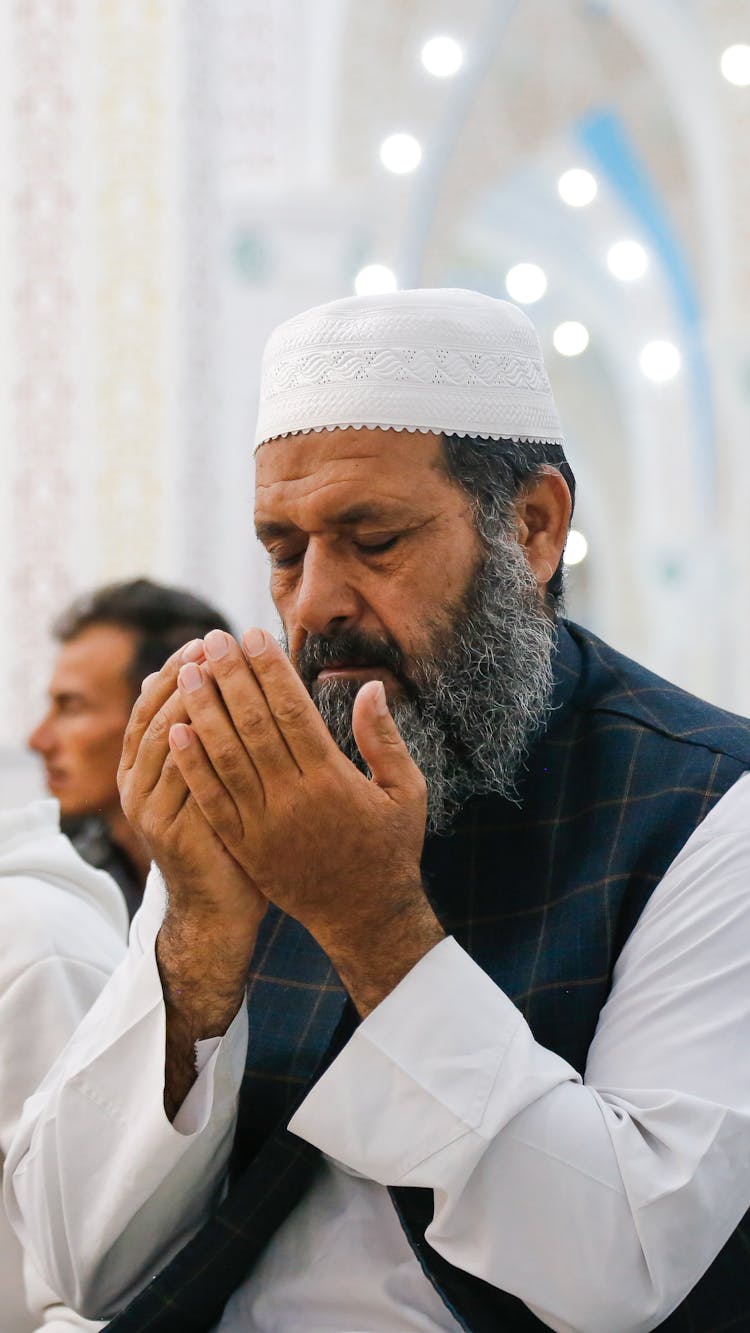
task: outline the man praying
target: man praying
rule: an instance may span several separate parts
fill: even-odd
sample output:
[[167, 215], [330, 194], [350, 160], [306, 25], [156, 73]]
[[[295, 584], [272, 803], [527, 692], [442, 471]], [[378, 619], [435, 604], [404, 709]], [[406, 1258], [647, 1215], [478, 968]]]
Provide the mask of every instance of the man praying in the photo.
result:
[[604, 1333], [744, 1327], [750, 1323], [750, 1060], [750, 837], [750, 724], [683, 693], [563, 618], [561, 568], [575, 490], [537, 336], [526, 315], [508, 303], [462, 290], [422, 290], [336, 301], [278, 327], [265, 350], [257, 433], [255, 523], [271, 562], [271, 591], [283, 625], [283, 646], [255, 627], [239, 643], [219, 629], [187, 645], [144, 684], [126, 735], [119, 783], [124, 809], [156, 862], [126, 959], [41, 1093], [30, 1101], [13, 1149], [9, 1211], [53, 1289], [117, 1331], [369, 1333], [551, 1329]]

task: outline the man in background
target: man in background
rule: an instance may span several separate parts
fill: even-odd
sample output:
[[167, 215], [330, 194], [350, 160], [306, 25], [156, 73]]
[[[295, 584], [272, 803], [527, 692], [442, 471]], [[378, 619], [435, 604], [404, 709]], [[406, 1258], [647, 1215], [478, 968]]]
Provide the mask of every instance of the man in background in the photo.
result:
[[150, 856], [121, 809], [116, 778], [125, 727], [144, 678], [161, 667], [170, 655], [188, 639], [201, 638], [213, 628], [230, 629], [225, 617], [212, 605], [187, 591], [141, 578], [102, 587], [77, 599], [58, 619], [52, 632], [61, 645], [49, 686], [50, 707], [29, 738], [29, 746], [43, 758], [48, 791], [59, 800], [62, 827], [87, 862], [110, 873], [121, 887], [131, 918], [141, 902]]

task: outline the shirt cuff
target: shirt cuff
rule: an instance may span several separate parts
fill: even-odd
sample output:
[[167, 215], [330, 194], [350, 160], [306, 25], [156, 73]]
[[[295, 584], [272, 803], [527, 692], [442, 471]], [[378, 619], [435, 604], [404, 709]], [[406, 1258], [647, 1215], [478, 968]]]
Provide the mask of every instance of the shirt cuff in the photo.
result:
[[556, 1083], [575, 1077], [574, 1071], [554, 1054], [537, 1046], [519, 1010], [452, 938], [446, 938], [425, 955], [383, 1002], [366, 1018], [293, 1116], [288, 1128], [350, 1170], [384, 1184], [403, 1183], [415, 1167], [467, 1134], [487, 1140], [523, 1106]]
[[203, 1132], [214, 1109], [216, 1083], [216, 1068], [220, 1057], [231, 1072], [228, 1086], [239, 1085], [244, 1068], [247, 1039], [247, 1010], [244, 1001], [224, 1036], [204, 1039], [196, 1042], [195, 1047], [197, 1077], [172, 1122], [173, 1128], [179, 1133], [187, 1136]]
[[[185, 1139], [200, 1134], [212, 1119], [215, 1127], [234, 1118], [236, 1099], [244, 1072], [247, 1037], [247, 1011], [243, 1002], [224, 1036], [196, 1042], [196, 1080], [171, 1124], [163, 1109], [166, 1015], [162, 985], [156, 955], [156, 942], [163, 915], [161, 878], [154, 866], [149, 878], [150, 902], [144, 894], [144, 906], [134, 919], [128, 954], [70, 1042], [68, 1066], [70, 1089], [79, 1092], [116, 1121], [138, 1125], [163, 1148], [180, 1154]], [[122, 1069], [133, 1068], [137, 1059], [138, 1078], [123, 1078]]]

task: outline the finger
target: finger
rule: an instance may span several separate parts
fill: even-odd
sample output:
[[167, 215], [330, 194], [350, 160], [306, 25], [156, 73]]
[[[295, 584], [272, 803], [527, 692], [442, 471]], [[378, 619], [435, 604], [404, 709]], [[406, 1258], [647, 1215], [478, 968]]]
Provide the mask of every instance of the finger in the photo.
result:
[[360, 689], [355, 700], [352, 717], [353, 734], [358, 747], [371, 772], [373, 781], [399, 803], [417, 798], [426, 791], [423, 775], [412, 759], [388, 707], [384, 686], [381, 681], [369, 681]]
[[[206, 666], [189, 663], [181, 668], [178, 678], [178, 688], [193, 731], [199, 739], [216, 775], [236, 800], [256, 802], [261, 795], [261, 786], [255, 765], [238, 733], [236, 722], [229, 714], [215, 682]], [[266, 724], [269, 730], [272, 724], [267, 708], [263, 705], [267, 718]], [[277, 747], [281, 748], [282, 744], [277, 734]]]
[[[209, 669], [236, 731], [258, 774], [267, 781], [270, 775], [290, 778], [298, 772], [298, 768], [265, 696], [241, 649], [232, 637], [218, 630], [210, 633], [205, 640]], [[201, 731], [207, 749], [213, 760], [213, 753]]]
[[230, 846], [237, 846], [243, 837], [243, 824], [237, 807], [230, 793], [218, 777], [194, 728], [190, 725], [178, 723], [170, 731], [169, 742], [172, 757], [184, 783], [207, 821], [219, 838]]
[[183, 662], [202, 660], [204, 656], [203, 641], [195, 638], [171, 655], [160, 671], [153, 673], [143, 681], [140, 694], [134, 706], [125, 732], [120, 767], [122, 772], [127, 772], [132, 768], [145, 732], [158, 711], [176, 690], [177, 674]]
[[[151, 814], [161, 822], [169, 822], [177, 816], [186, 802], [190, 793], [170, 748], [165, 760], [158, 780], [151, 794]], [[185, 725], [176, 722], [175, 726]]]
[[118, 775], [120, 793], [130, 818], [129, 811], [137, 808], [138, 803], [150, 795], [158, 783], [169, 752], [169, 728], [176, 722], [189, 720], [180, 692], [176, 690], [152, 717], [142, 736], [136, 757], [129, 770], [122, 763]]
[[303, 770], [328, 761], [339, 752], [304, 684], [280, 646], [272, 637], [260, 629], [252, 628], [243, 635], [243, 646], [254, 676], [260, 686], [277, 726], [299, 769]]

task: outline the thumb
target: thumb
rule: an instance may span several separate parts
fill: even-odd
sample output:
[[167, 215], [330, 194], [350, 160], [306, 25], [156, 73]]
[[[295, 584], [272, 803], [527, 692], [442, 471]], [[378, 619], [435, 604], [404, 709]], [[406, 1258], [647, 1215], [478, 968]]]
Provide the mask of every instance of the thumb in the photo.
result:
[[389, 710], [382, 681], [369, 681], [360, 689], [355, 700], [352, 717], [352, 727], [355, 740], [362, 756], [370, 769], [374, 782], [396, 799], [407, 797], [413, 799], [416, 793], [424, 790], [424, 780], [420, 771], [414, 763]]

